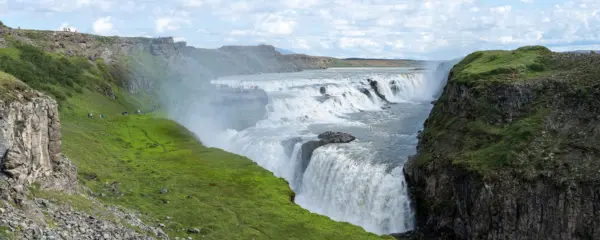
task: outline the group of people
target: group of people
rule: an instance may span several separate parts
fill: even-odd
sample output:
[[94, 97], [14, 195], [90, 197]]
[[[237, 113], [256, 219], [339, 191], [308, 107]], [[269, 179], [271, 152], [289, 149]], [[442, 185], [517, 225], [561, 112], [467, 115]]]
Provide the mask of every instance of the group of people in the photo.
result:
[[[159, 108], [155, 105], [153, 105], [152, 110], [148, 112], [153, 112], [157, 109]], [[93, 118], [93, 113], [91, 112], [88, 113], [88, 118]], [[137, 109], [136, 112], [136, 114], [142, 114], [142, 111], [139, 109]], [[99, 116], [99, 118], [104, 118], [104, 114], [102, 113], [100, 113]], [[127, 115], [130, 113], [128, 112], [122, 112], [122, 115]]]
[[[89, 112], [88, 114], [88, 118], [93, 118], [93, 113]], [[104, 118], [104, 114], [102, 113], [101, 112], [98, 116], [100, 117], [98, 118]]]

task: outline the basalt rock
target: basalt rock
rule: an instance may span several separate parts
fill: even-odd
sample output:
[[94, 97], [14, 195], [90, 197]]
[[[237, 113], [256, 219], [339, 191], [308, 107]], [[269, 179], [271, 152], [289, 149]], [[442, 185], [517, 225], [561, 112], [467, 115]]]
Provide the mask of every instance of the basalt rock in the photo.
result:
[[327, 131], [318, 135], [319, 139], [326, 144], [333, 143], [348, 143], [356, 139], [355, 138], [355, 137], [347, 133]]
[[372, 97], [371, 93], [368, 89], [364, 88], [360, 88], [359, 91], [367, 96], [367, 97], [371, 99]]
[[4, 198], [21, 197], [29, 185], [38, 181], [44, 187], [72, 192], [76, 184], [76, 169], [67, 158], [61, 155], [61, 138], [60, 123], [56, 101], [38, 92], [31, 90], [15, 93], [15, 98], [0, 99], [0, 181], [4, 182], [4, 186], [0, 186], [0, 195]]
[[416, 203], [417, 227], [420, 233], [433, 235], [434, 239], [544, 239], [555, 240], [600, 239], [600, 196], [600, 106], [599, 57], [595, 55], [554, 54], [539, 57], [553, 72], [542, 77], [533, 77], [529, 79], [511, 79], [511, 74], [493, 76], [495, 81], [483, 83], [482, 75], [471, 79], [458, 79], [460, 72], [476, 55], [467, 58], [451, 71], [448, 83], [424, 125], [424, 131], [420, 133], [416, 156], [409, 158], [404, 169], [407, 180], [412, 189], [411, 194]]
[[319, 92], [320, 90], [320, 94], [325, 95], [327, 92], [327, 88], [325, 86], [321, 86], [323, 87], [320, 87]]
[[382, 94], [379, 89], [379, 85], [377, 81], [371, 79], [367, 79], [367, 80], [369, 83], [369, 84], [377, 96], [385, 102], [388, 103], [390, 103], [385, 96], [385, 95]]
[[313, 153], [315, 149], [319, 147], [334, 143], [348, 143], [353, 141], [357, 138], [347, 133], [327, 131], [318, 135], [319, 141], [309, 141], [303, 144], [301, 148], [302, 174], [307, 168]]

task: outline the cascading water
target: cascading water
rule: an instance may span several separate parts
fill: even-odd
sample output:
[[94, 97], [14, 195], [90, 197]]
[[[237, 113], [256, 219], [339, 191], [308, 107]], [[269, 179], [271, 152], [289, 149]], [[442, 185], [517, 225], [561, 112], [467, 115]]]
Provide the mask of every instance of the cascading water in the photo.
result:
[[[444, 83], [444, 78], [430, 79], [440, 74], [423, 71], [411, 71], [407, 69], [330, 69], [303, 72], [224, 77], [210, 82], [217, 86], [223, 86], [240, 92], [231, 94], [234, 98], [244, 91], [255, 91], [264, 94], [266, 98], [258, 100], [264, 103], [259, 117], [245, 128], [234, 128], [221, 129], [220, 135], [205, 131], [197, 125], [212, 115], [202, 115], [200, 108], [191, 115], [189, 107], [170, 115], [196, 133], [206, 145], [220, 148], [248, 157], [276, 175], [287, 179], [296, 194], [295, 202], [310, 211], [326, 215], [335, 220], [351, 222], [377, 234], [404, 232], [413, 228], [413, 215], [402, 170], [404, 161], [415, 152], [416, 135], [431, 108], [430, 101], [435, 99]], [[356, 141], [346, 144], [333, 144], [317, 148], [310, 159], [302, 159], [301, 148], [303, 143], [316, 139], [316, 135], [327, 130], [347, 132], [357, 137]], [[378, 82], [377, 90], [389, 101], [395, 103], [388, 109], [381, 109], [386, 103], [377, 97], [375, 90], [366, 82], [367, 77]], [[193, 103], [197, 98], [188, 98], [188, 106], [206, 106]], [[248, 117], [232, 113], [228, 118], [239, 118]], [[243, 99], [244, 109], [253, 100]], [[212, 119], [208, 122], [225, 122]], [[303, 161], [308, 162], [307, 166], [303, 167]]]

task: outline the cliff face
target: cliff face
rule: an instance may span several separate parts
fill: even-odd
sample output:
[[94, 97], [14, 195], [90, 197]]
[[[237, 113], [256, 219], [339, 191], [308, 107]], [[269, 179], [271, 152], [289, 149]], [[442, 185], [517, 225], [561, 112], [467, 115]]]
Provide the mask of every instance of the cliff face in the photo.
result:
[[301, 69], [322, 69], [330, 67], [334, 65], [336, 61], [336, 58], [326, 57], [322, 57], [312, 56], [301, 54], [288, 54], [281, 57], [284, 61], [290, 62], [297, 66]]
[[574, 55], [551, 53], [546, 49], [532, 47], [509, 52], [495, 51], [473, 53], [452, 68], [448, 83], [426, 122], [417, 147], [418, 153], [407, 162], [404, 172], [412, 188], [412, 194], [417, 203], [417, 220], [418, 232], [435, 239], [600, 239], [600, 231], [596, 228], [600, 223], [600, 124], [600, 79], [598, 79], [600, 58], [594, 55]]
[[60, 122], [57, 109], [57, 103], [50, 98], [32, 90], [28, 89], [22, 92], [12, 93], [11, 97], [0, 98], [0, 182], [1, 180], [0, 195], [7, 199], [20, 196], [31, 183], [40, 182], [42, 187], [59, 190], [74, 191], [76, 180], [76, 170], [61, 154], [61, 141]]

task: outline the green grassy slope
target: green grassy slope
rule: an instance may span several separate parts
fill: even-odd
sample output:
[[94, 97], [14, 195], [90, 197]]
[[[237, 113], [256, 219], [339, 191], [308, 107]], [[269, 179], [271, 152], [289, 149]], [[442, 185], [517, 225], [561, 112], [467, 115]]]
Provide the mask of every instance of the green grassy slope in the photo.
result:
[[[485, 176], [493, 175], [500, 169], [515, 164], [518, 160], [518, 153], [522, 152], [542, 129], [542, 122], [548, 111], [541, 107], [533, 107], [521, 117], [515, 113], [514, 121], [507, 123], [502, 123], [506, 111], [500, 108], [502, 95], [517, 91], [520, 85], [532, 79], [538, 78], [552, 73], [548, 58], [552, 53], [545, 47], [529, 46], [510, 51], [479, 51], [470, 54], [452, 68], [446, 89], [433, 108], [423, 133], [425, 146], [422, 150], [418, 160], [420, 164], [425, 164], [437, 158], [433, 157], [443, 151], [454, 164], [465, 164], [468, 168]], [[457, 92], [464, 91], [462, 96]], [[520, 96], [514, 96], [515, 100]]]
[[[63, 138], [63, 152], [79, 167], [79, 181], [99, 195], [99, 199], [106, 203], [120, 205], [140, 212], [148, 223], [166, 224], [165, 231], [171, 236], [191, 236], [195, 238], [202, 234], [202, 239], [378, 239], [382, 238], [353, 225], [333, 221], [326, 217], [310, 213], [295, 204], [290, 200], [294, 194], [283, 179], [278, 178], [246, 158], [202, 145], [193, 134], [173, 121], [161, 117], [160, 111], [151, 114], [122, 116], [120, 112], [127, 111], [132, 112], [136, 109], [148, 109], [152, 103], [145, 96], [129, 94], [117, 86], [118, 76], [99, 61], [95, 62], [43, 52], [30, 46], [16, 45], [12, 48], [0, 49], [0, 70], [12, 74], [34, 88], [47, 93], [59, 100]], [[109, 99], [101, 89], [107, 87], [114, 91], [116, 99]], [[187, 228], [197, 228], [201, 230], [199, 234], [187, 234]], [[8, 79], [10, 75], [3, 72], [0, 77]], [[88, 112], [95, 113], [93, 118], [86, 117]], [[101, 112], [106, 118], [97, 117]], [[162, 193], [164, 187], [168, 192]]]
[[[540, 76], [549, 73], [549, 63], [546, 57], [550, 55], [551, 51], [545, 47], [537, 46], [529, 46], [519, 48], [513, 51], [505, 51], [501, 50], [491, 51], [477, 51], [466, 56], [463, 60], [453, 67], [452, 72], [453, 76], [451, 80], [456, 82], [469, 83], [487, 83], [500, 82], [508, 80], [525, 80]], [[513, 79], [513, 73], [515, 74]]]

